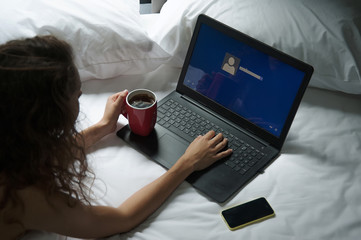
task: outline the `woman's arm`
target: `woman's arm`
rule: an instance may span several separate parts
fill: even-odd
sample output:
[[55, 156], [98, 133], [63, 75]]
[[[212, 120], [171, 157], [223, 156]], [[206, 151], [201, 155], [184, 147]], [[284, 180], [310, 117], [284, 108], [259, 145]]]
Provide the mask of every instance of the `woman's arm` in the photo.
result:
[[130, 230], [138, 225], [161, 206], [161, 205], [178, 186], [194, 171], [204, 169], [218, 160], [230, 154], [233, 150], [220, 151], [226, 146], [227, 142], [220, 133], [216, 137], [214, 131], [210, 131], [206, 135], [197, 137], [190, 145], [182, 157], [178, 160], [174, 166], [156, 180], [144, 187], [134, 194], [117, 208], [102, 206], [88, 206], [78, 203], [73, 209], [66, 204], [66, 200], [62, 195], [50, 196], [49, 202], [46, 199], [44, 193], [36, 189], [25, 190], [22, 195], [25, 205], [25, 213], [21, 220], [27, 229], [32, 229], [50, 231], [65, 235], [81, 238], [89, 238], [102, 237]]
[[159, 178], [136, 193], [123, 203], [118, 209], [122, 211], [125, 215], [129, 216], [128, 222], [123, 226], [125, 231], [128, 231], [141, 223], [161, 205], [168, 197], [189, 175], [195, 171], [201, 170], [213, 164], [214, 162], [231, 154], [232, 150], [221, 151], [227, 145], [227, 139], [223, 139], [222, 133], [215, 136], [215, 131], [209, 131], [206, 135], [197, 137], [187, 149], [183, 156], [177, 161], [175, 165]]

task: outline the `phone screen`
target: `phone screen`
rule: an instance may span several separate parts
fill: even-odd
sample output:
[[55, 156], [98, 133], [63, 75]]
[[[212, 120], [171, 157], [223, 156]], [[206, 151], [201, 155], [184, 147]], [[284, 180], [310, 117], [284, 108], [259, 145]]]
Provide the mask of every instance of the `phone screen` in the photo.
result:
[[220, 213], [230, 229], [233, 230], [240, 228], [258, 221], [261, 221], [267, 218], [271, 217], [275, 215], [273, 210], [265, 198], [262, 197], [246, 203], [244, 203], [224, 210]]

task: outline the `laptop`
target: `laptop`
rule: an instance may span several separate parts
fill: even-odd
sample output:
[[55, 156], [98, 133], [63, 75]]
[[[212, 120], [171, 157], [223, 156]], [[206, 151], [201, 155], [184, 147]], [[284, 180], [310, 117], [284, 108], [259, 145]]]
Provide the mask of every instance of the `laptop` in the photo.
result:
[[279, 155], [297, 110], [313, 72], [312, 66], [298, 60], [205, 15], [199, 15], [176, 89], [158, 102], [157, 123], [153, 132], [148, 137], [143, 137], [133, 134], [127, 125], [118, 131], [117, 135], [132, 146], [146, 154], [157, 163], [168, 169], [175, 163], [195, 137], [202, 135], [212, 129], [217, 133], [221, 132], [229, 139], [228, 146], [233, 149], [232, 155], [221, 160], [203, 171], [195, 172], [186, 179], [194, 187], [211, 200], [222, 203], [228, 200], [266, 168]]

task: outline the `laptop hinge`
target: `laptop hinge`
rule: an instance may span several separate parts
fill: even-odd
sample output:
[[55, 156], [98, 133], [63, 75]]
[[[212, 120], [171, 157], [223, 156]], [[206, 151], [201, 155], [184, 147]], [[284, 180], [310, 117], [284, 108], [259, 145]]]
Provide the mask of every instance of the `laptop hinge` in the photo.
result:
[[264, 146], [264, 147], [269, 146], [270, 146], [270, 144], [257, 137], [256, 135], [247, 129], [248, 130], [243, 129], [239, 127], [231, 121], [225, 121], [227, 120], [209, 109], [205, 107], [201, 104], [184, 95], [181, 95], [181, 99], [182, 98], [192, 104], [195, 105], [213, 116], [226, 123], [233, 127], [255, 140]]

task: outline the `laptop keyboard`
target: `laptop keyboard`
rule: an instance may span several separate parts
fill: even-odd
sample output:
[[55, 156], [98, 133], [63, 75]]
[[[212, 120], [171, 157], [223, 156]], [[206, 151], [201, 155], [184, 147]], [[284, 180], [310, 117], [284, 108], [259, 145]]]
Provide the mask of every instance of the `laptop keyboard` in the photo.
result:
[[235, 136], [231, 133], [223, 129], [177, 102], [171, 99], [158, 107], [157, 118], [157, 123], [162, 126], [191, 142], [196, 137], [199, 135], [203, 135], [212, 129], [217, 133], [222, 133], [224, 137], [228, 139], [228, 147], [232, 149], [233, 151], [232, 155], [224, 159], [224, 164], [231, 168], [242, 175], [249, 171], [264, 155], [264, 153]]

